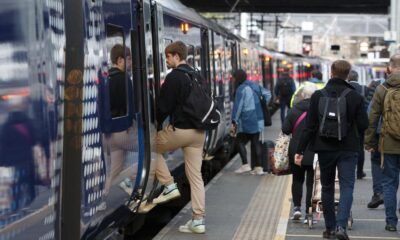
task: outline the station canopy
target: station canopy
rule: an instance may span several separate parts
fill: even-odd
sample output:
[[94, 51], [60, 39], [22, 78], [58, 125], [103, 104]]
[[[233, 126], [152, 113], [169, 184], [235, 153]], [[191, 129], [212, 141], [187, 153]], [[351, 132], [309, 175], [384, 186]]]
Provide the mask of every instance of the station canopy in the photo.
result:
[[337, 0], [333, 1], [321, 0], [181, 0], [182, 3], [200, 12], [252, 12], [275, 13], [341, 13], [364, 14], [388, 14], [389, 12], [390, 0]]

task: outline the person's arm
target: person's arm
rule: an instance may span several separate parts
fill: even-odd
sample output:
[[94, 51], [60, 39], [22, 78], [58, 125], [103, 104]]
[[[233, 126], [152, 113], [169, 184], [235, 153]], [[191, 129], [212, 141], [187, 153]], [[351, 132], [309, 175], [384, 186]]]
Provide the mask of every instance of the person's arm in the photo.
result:
[[235, 99], [232, 112], [232, 121], [236, 124], [237, 124], [241, 114], [243, 108], [244, 100], [244, 88], [238, 88], [236, 92]]
[[319, 125], [318, 113], [319, 91], [316, 91], [312, 96], [310, 102], [310, 108], [306, 117], [306, 127], [301, 134], [299, 143], [296, 152], [298, 154], [303, 155], [303, 154], [311, 139], [317, 133]]
[[376, 149], [378, 145], [378, 139], [376, 135], [376, 132], [378, 125], [380, 117], [381, 117], [383, 106], [384, 95], [386, 91], [383, 85], [379, 85], [381, 86], [378, 86], [374, 94], [371, 102], [371, 106], [369, 114], [369, 124], [368, 128], [365, 133], [365, 148], [368, 150], [372, 149]]
[[171, 114], [172, 114], [178, 101], [178, 96], [180, 96], [179, 92], [181, 88], [179, 84], [179, 80], [176, 77], [176, 75], [172, 75], [173, 71], [170, 74], [166, 76], [166, 79], [160, 90], [160, 94], [158, 103], [157, 108], [157, 124], [162, 124], [167, 117]]
[[[287, 135], [288, 135], [292, 134], [292, 130], [295, 123], [296, 122], [292, 122], [295, 120], [294, 114], [295, 115], [294, 109], [290, 109], [286, 117], [282, 126], [282, 132]], [[296, 120], [297, 122], [297, 119]]]
[[296, 86], [294, 81], [291, 77], [291, 86], [292, 94], [295, 93], [296, 89]]
[[262, 87], [260, 87], [262, 92], [262, 94], [264, 97], [267, 103], [271, 100], [271, 94], [270, 90], [266, 89]]

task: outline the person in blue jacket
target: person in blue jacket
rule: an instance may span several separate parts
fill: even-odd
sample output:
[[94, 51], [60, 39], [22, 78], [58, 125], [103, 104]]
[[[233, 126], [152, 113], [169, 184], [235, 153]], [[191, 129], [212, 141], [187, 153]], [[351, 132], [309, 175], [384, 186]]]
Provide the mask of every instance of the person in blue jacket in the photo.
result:
[[271, 98], [271, 94], [269, 90], [267, 90], [255, 82], [247, 80], [247, 76], [245, 70], [239, 69], [233, 74], [233, 78], [235, 85], [235, 97], [232, 115], [232, 122], [231, 131], [233, 134], [237, 134], [238, 146], [243, 165], [234, 172], [239, 173], [247, 172], [252, 170], [247, 159], [246, 144], [250, 139], [251, 143], [251, 161], [253, 161], [255, 167], [251, 174], [261, 175], [264, 174], [263, 169], [261, 166], [261, 153], [260, 134], [264, 128], [264, 122], [263, 113], [261, 107], [259, 95], [263, 95], [268, 103]]

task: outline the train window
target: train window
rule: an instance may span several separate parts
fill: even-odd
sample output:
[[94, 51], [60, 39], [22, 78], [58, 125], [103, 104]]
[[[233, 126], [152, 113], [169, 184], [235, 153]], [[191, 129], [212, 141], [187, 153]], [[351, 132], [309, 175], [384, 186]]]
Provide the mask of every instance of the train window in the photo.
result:
[[128, 82], [127, 73], [131, 68], [131, 56], [130, 49], [125, 46], [125, 41], [124, 37], [123, 28], [115, 25], [107, 24], [106, 31], [107, 36], [106, 40], [106, 44], [108, 56], [108, 69], [109, 103], [109, 107], [111, 114], [111, 118], [117, 118], [126, 116], [128, 113], [128, 98], [127, 100]]
[[195, 47], [192, 45], [187, 45], [188, 49], [188, 54], [186, 60], [187, 64], [193, 67], [195, 67]]

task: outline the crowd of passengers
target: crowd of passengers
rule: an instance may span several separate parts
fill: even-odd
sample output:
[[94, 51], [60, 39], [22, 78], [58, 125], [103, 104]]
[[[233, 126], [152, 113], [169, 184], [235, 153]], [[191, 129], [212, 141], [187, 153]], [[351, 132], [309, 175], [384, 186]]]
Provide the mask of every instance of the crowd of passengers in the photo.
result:
[[[355, 179], [362, 179], [367, 176], [363, 170], [364, 160], [364, 149], [371, 153], [371, 169], [373, 184], [372, 188], [373, 194], [371, 200], [366, 207], [372, 209], [384, 203], [386, 218], [385, 231], [397, 231], [398, 218], [396, 214], [397, 204], [397, 191], [399, 183], [400, 157], [400, 128], [397, 123], [400, 119], [400, 54], [391, 57], [387, 69], [387, 79], [373, 81], [367, 86], [359, 84], [357, 72], [351, 69], [351, 64], [343, 60], [336, 60], [331, 67], [331, 75], [326, 84], [322, 81], [322, 73], [316, 70], [312, 72], [312, 78], [303, 84], [296, 90], [294, 81], [288, 74], [284, 74], [278, 81], [274, 90], [279, 99], [282, 128], [283, 133], [291, 136], [287, 154], [293, 179], [292, 184], [293, 220], [299, 220], [305, 214], [304, 223], [311, 221], [309, 211], [312, 207], [312, 200], [314, 192], [316, 159], [318, 162], [320, 174], [321, 198], [326, 228], [322, 235], [325, 239], [349, 239], [347, 232], [348, 222], [351, 212]], [[240, 154], [244, 163], [235, 173], [251, 172], [260, 175], [264, 173], [256, 168], [252, 170], [246, 159], [245, 154]], [[239, 128], [238, 139], [245, 139], [239, 134], [244, 132], [245, 136], [251, 136], [254, 132], [244, 130], [234, 125], [246, 125], [246, 120], [238, 121], [234, 114], [233, 121], [234, 129]], [[306, 183], [305, 209], [301, 207], [304, 180]], [[256, 146], [251, 148], [257, 153], [252, 155], [255, 161], [261, 158]], [[235, 104], [241, 101], [244, 97], [237, 91]], [[335, 199], [335, 189], [340, 195], [339, 199]], [[339, 200], [336, 213], [335, 211], [335, 200]], [[340, 183], [335, 185], [335, 179]], [[251, 90], [246, 92], [251, 95]], [[286, 115], [286, 106], [288, 110]]]
[[[279, 105], [283, 134], [291, 136], [287, 156], [293, 180], [292, 184], [293, 220], [299, 220], [304, 212], [311, 208], [316, 159], [320, 170], [321, 197], [326, 228], [323, 234], [323, 238], [349, 239], [346, 230], [352, 204], [355, 179], [363, 179], [366, 175], [363, 170], [364, 160], [364, 149], [371, 152], [371, 167], [373, 183], [373, 197], [366, 207], [376, 208], [383, 203], [385, 207], [387, 231], [397, 231], [398, 219], [396, 215], [397, 203], [396, 195], [399, 182], [400, 158], [400, 129], [396, 122], [400, 119], [400, 94], [400, 54], [391, 57], [387, 70], [387, 80], [374, 81], [368, 86], [359, 85], [357, 72], [353, 71], [350, 63], [344, 60], [336, 60], [331, 66], [331, 75], [326, 84], [320, 71], [314, 70], [310, 80], [299, 85], [298, 89], [287, 68], [276, 83], [274, 91]], [[149, 204], [160, 204], [178, 198], [181, 194], [167, 166], [163, 155], [179, 148], [183, 150], [186, 175], [190, 183], [192, 206], [192, 217], [186, 224], [179, 227], [179, 231], [189, 233], [205, 233], [205, 191], [201, 171], [203, 146], [205, 138], [205, 131], [197, 126], [183, 109], [192, 88], [193, 68], [186, 63], [187, 47], [183, 42], [177, 41], [168, 45], [165, 50], [167, 66], [173, 70], [167, 76], [161, 88], [157, 113], [158, 132], [155, 141], [156, 160], [155, 175], [164, 188], [163, 192]], [[234, 100], [230, 133], [235, 137], [242, 163], [235, 173], [240, 174], [248, 172], [254, 175], [263, 175], [261, 139], [265, 124], [262, 100], [269, 102], [271, 98], [271, 92], [253, 81], [247, 80], [246, 70], [238, 69], [231, 75], [234, 82]], [[340, 193], [339, 204], [335, 213], [335, 178], [339, 179]], [[302, 209], [303, 184], [306, 179], [306, 206]], [[247, 158], [246, 143], [251, 142], [251, 165]], [[304, 224], [310, 221], [305, 214]], [[169, 118], [169, 123], [163, 123]]]

